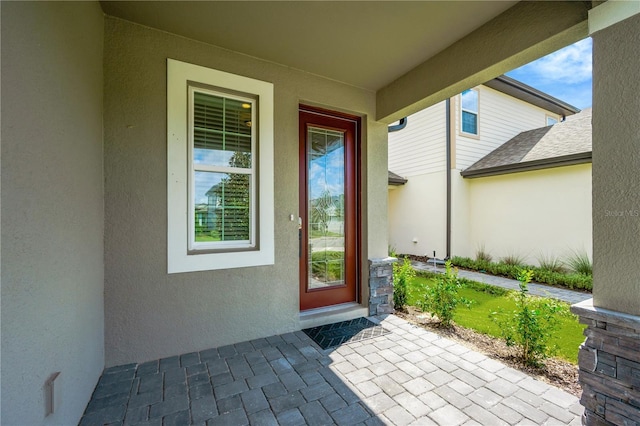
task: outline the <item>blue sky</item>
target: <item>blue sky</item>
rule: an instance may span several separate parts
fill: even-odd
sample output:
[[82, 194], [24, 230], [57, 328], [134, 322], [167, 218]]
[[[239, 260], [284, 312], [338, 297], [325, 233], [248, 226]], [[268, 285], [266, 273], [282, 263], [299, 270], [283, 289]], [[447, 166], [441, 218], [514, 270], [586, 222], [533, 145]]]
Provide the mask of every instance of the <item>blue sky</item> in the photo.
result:
[[505, 74], [581, 109], [587, 108], [592, 105], [592, 38], [587, 38]]

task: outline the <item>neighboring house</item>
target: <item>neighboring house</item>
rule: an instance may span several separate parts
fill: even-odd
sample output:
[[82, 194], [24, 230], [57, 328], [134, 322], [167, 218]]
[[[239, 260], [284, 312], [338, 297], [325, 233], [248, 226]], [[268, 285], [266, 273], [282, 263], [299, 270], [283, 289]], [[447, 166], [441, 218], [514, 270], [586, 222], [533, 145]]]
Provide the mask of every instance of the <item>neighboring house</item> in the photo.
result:
[[482, 247], [495, 257], [517, 255], [536, 265], [539, 258], [564, 258], [577, 252], [586, 253], [592, 260], [592, 184], [592, 146], [591, 107], [554, 125], [523, 132], [461, 172], [466, 187], [468, 211], [468, 244], [454, 248], [454, 253], [473, 257], [477, 248]]
[[[481, 199], [476, 193], [469, 192], [472, 186], [459, 172], [476, 167], [478, 161], [502, 149], [507, 141], [525, 130], [542, 127], [546, 129], [578, 112], [576, 108], [507, 76], [500, 76], [482, 85], [465, 91], [461, 94], [410, 116], [404, 128], [390, 133], [389, 138], [389, 236], [390, 244], [397, 252], [441, 258], [457, 255], [474, 257], [476, 249], [483, 247], [497, 257], [519, 252], [522, 256], [537, 255], [528, 243], [524, 246], [515, 237], [509, 224], [520, 224], [524, 215], [510, 217], [511, 221], [505, 223], [503, 214], [512, 210], [511, 203], [500, 208], [484, 191]], [[495, 218], [502, 217], [494, 223], [509, 232], [494, 234], [496, 227], [482, 228], [488, 211], [495, 211]], [[559, 242], [540, 249], [554, 251]], [[580, 214], [590, 218], [588, 209]], [[579, 237], [574, 237], [566, 242], [574, 242]], [[571, 228], [565, 231], [569, 234], [575, 230]], [[492, 229], [488, 236], [484, 229]], [[509, 195], [501, 193], [495, 197]]]
[[[636, 218], [605, 218], [604, 209], [633, 208], [639, 186], [637, 144], [640, 55], [638, 51], [640, 16], [627, 10], [631, 2], [569, 2], [404, 2], [399, 8], [397, 2], [7, 2], [0, 2], [2, 43], [1, 332], [2, 425], [77, 424], [104, 368], [157, 359], [294, 331], [308, 326], [367, 315], [388, 298], [389, 270], [387, 220], [387, 125], [523, 64], [594, 33], [594, 166], [594, 298], [598, 311], [598, 326], [624, 316], [625, 325], [640, 319], [637, 255], [640, 250]], [[207, 191], [225, 177], [238, 183], [237, 192], [249, 200], [249, 226], [233, 241], [194, 241], [195, 217]], [[335, 196], [344, 195], [344, 210], [328, 212], [345, 222], [345, 236], [329, 236], [335, 257], [323, 276], [345, 284], [311, 292], [308, 285], [309, 200], [322, 188], [329, 190], [336, 209]], [[250, 162], [229, 166], [226, 154], [243, 151]], [[633, 338], [633, 326], [607, 328], [607, 333]], [[194, 126], [193, 113], [204, 108], [211, 117]], [[597, 351], [618, 346], [618, 338], [600, 340]], [[328, 153], [342, 150], [345, 163], [326, 161]], [[327, 256], [318, 255], [310, 269], [321, 270]], [[483, 109], [479, 108], [477, 124], [483, 136]], [[625, 350], [629, 360], [640, 362], [636, 351]], [[218, 154], [195, 157], [192, 148]], [[614, 389], [631, 374], [618, 375]], [[318, 189], [306, 186], [317, 176]], [[466, 125], [473, 127], [472, 107]], [[588, 405], [596, 399], [585, 391]], [[239, 207], [224, 199], [225, 207]]]

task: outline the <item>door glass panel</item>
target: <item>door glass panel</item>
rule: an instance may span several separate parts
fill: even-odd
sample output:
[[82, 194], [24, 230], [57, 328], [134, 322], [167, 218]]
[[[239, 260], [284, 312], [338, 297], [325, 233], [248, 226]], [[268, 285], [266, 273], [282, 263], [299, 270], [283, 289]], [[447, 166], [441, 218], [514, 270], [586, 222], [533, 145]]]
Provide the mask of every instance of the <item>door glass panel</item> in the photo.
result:
[[344, 224], [345, 208], [344, 204], [345, 190], [344, 178], [345, 174], [345, 140], [343, 132], [313, 127], [309, 127], [307, 137], [308, 199], [308, 213], [307, 222], [309, 239], [308, 244], [308, 289], [317, 289], [341, 285], [345, 285], [345, 233]]

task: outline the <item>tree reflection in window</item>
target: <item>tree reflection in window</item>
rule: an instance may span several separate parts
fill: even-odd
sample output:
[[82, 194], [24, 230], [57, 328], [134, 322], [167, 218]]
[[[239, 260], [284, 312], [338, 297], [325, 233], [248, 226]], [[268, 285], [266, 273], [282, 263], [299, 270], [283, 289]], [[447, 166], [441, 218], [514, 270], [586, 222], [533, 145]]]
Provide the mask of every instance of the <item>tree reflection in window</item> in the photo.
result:
[[252, 162], [254, 119], [253, 101], [249, 99], [229, 97], [220, 93], [194, 88], [192, 92], [193, 107], [192, 114], [194, 201], [194, 242], [201, 245], [196, 248], [214, 248], [217, 243], [235, 241], [253, 245], [252, 228], [254, 195], [253, 188], [254, 171]]

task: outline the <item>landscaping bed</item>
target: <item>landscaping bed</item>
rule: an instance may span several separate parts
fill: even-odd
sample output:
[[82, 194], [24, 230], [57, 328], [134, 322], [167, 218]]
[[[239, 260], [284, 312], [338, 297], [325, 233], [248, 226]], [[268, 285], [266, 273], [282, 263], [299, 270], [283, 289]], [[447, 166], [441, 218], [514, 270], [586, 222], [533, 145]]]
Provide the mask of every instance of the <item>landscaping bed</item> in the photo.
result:
[[[521, 264], [511, 264], [500, 262], [493, 262], [481, 259], [477, 260], [458, 256], [454, 256], [451, 260], [452, 264], [457, 268], [469, 270], [512, 279], [516, 279], [520, 270], [525, 269], [531, 269], [534, 273], [533, 283], [544, 284], [574, 290], [584, 291], [591, 293], [593, 286], [593, 280], [592, 275], [585, 273], [575, 273], [559, 265], [553, 270], [547, 268]], [[404, 255], [398, 255], [398, 258], [406, 257], [412, 260], [428, 263], [434, 261], [426, 256]]]
[[[520, 275], [521, 291], [513, 291], [485, 284], [458, 278], [454, 268], [449, 268], [444, 275], [421, 271], [417, 274], [406, 259], [402, 264], [394, 265], [394, 284], [400, 292], [394, 295], [395, 306], [404, 306], [395, 313], [410, 322], [442, 335], [459, 341], [482, 353], [499, 360], [527, 374], [561, 388], [579, 397], [581, 391], [578, 382], [577, 354], [579, 346], [584, 340], [583, 332], [585, 328], [570, 311], [567, 303], [545, 298], [527, 296], [526, 284], [530, 279], [530, 274]], [[523, 326], [522, 321], [527, 321], [527, 341], [521, 342], [513, 333], [505, 333], [505, 330], [513, 330]], [[522, 349], [542, 343], [534, 358], [527, 358]], [[439, 297], [440, 303], [425, 303], [427, 298]], [[443, 286], [446, 281], [450, 284], [446, 291]], [[444, 303], [448, 311], [440, 311]], [[439, 312], [435, 316], [429, 312]], [[515, 328], [510, 329], [512, 323]]]

